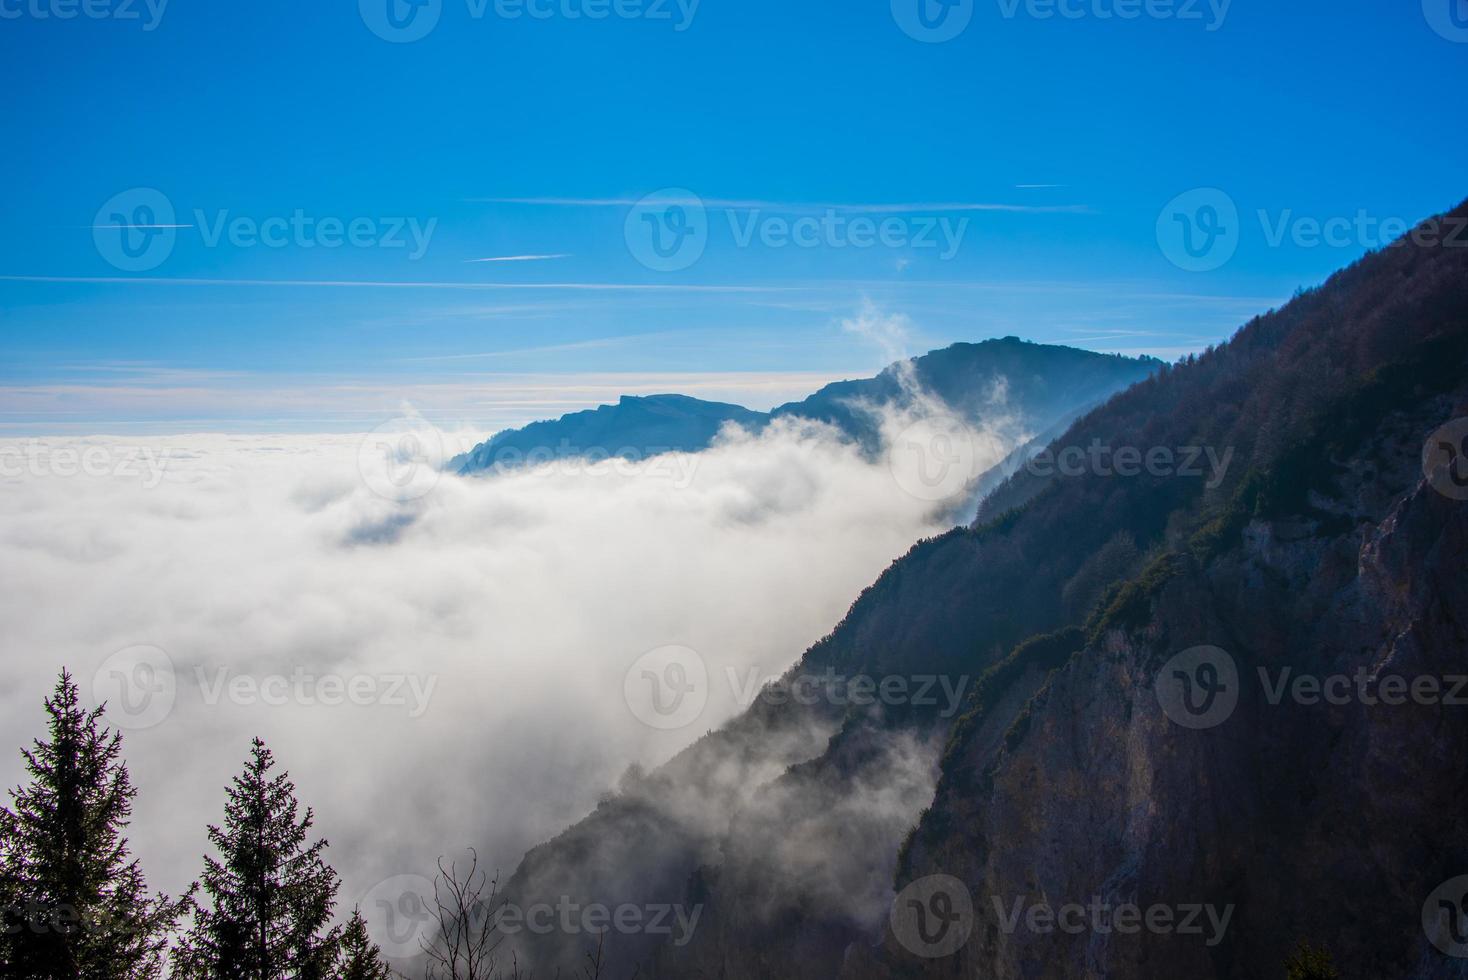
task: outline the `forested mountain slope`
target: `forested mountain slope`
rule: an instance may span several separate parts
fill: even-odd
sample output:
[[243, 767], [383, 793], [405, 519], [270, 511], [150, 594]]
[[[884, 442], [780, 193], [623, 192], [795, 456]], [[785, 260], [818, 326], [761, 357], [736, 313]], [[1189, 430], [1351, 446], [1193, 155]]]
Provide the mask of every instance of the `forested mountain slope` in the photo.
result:
[[[569, 894], [584, 902], [674, 903], [701, 910], [691, 939], [612, 933], [605, 949], [611, 961], [656, 977], [1275, 977], [1300, 939], [1326, 947], [1346, 977], [1461, 977], [1460, 963], [1430, 945], [1420, 918], [1434, 887], [1468, 870], [1468, 706], [1272, 701], [1257, 671], [1421, 678], [1468, 674], [1468, 504], [1427, 483], [1421, 455], [1435, 429], [1468, 413], [1468, 250], [1408, 237], [1245, 326], [1228, 344], [1161, 372], [1089, 413], [1054, 444], [1052, 461], [1090, 452], [1085, 465], [1023, 469], [994, 492], [975, 523], [917, 545], [859, 597], [844, 620], [786, 677], [942, 678], [967, 693], [959, 711], [906, 698], [861, 707], [831, 696], [807, 705], [770, 697], [654, 774], [634, 780], [584, 821], [529, 854], [509, 884], [509, 898], [523, 904]], [[1216, 942], [1174, 933], [1016, 929], [1004, 918], [1015, 903], [1092, 901], [1231, 907]], [[961, 945], [933, 958], [887, 916], [893, 893], [937, 874], [959, 881], [971, 904]], [[1233, 662], [1235, 707], [1210, 727], [1188, 727], [1163, 710], [1177, 655], [1206, 645]], [[587, 936], [518, 937], [522, 957], [549, 971], [581, 961]], [[1123, 447], [1153, 461], [1121, 476]], [[1186, 673], [1201, 685], [1224, 678], [1186, 662]]]

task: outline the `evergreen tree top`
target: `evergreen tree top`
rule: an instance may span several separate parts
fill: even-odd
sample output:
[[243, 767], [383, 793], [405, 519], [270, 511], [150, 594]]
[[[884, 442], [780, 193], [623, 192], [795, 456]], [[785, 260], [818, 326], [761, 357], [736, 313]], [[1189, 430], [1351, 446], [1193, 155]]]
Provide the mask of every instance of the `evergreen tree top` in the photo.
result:
[[10, 791], [13, 809], [0, 807], [0, 891], [5, 899], [5, 928], [0, 939], [0, 961], [6, 965], [6, 975], [96, 977], [120, 980], [152, 980], [160, 975], [169, 934], [191, 900], [170, 901], [166, 896], [150, 896], [137, 860], [129, 860], [128, 843], [122, 832], [129, 822], [135, 790], [121, 757], [122, 737], [101, 724], [105, 706], [86, 710], [71, 674], [63, 670], [52, 696], [44, 699], [48, 734], [22, 753], [30, 782]]

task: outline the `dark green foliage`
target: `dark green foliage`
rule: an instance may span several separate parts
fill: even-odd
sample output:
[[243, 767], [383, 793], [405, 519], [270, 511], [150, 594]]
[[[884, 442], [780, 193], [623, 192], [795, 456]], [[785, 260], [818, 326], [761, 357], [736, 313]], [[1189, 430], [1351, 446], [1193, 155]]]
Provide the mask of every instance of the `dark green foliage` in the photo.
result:
[[1078, 571], [1064, 586], [1061, 593], [1066, 619], [1073, 621], [1079, 619], [1092, 609], [1109, 586], [1130, 577], [1140, 560], [1141, 555], [1130, 533], [1124, 530], [1118, 532], [1099, 550], [1084, 562]]
[[1286, 959], [1287, 980], [1339, 980], [1341, 975], [1335, 967], [1331, 957], [1324, 947], [1316, 948], [1302, 941], [1297, 949]]
[[175, 977], [186, 980], [324, 980], [330, 976], [337, 957], [340, 929], [328, 929], [339, 884], [335, 872], [322, 860], [326, 841], [307, 843], [314, 816], [309, 809], [299, 818], [294, 786], [286, 773], [269, 774], [275, 763], [263, 741], [254, 739], [249, 762], [228, 790], [224, 825], [209, 827], [209, 837], [220, 857], [206, 857], [202, 884], [210, 905], [196, 910], [193, 927], [175, 958]]
[[976, 524], [972, 529], [975, 535], [980, 537], [991, 534], [1002, 535], [1011, 530], [1018, 522], [1025, 510], [1025, 504], [1007, 509], [982, 524]]
[[359, 908], [354, 908], [352, 916], [341, 935], [340, 958], [333, 980], [392, 980], [393, 973], [382, 960], [380, 949], [371, 941]]
[[1143, 626], [1150, 617], [1152, 599], [1172, 577], [1178, 574], [1185, 556], [1169, 553], [1160, 555], [1150, 563], [1140, 576], [1126, 583], [1109, 596], [1110, 601], [1096, 610], [1086, 628], [1091, 643], [1096, 644], [1108, 629], [1134, 629]]
[[976, 684], [968, 699], [969, 708], [956, 724], [945, 752], [945, 767], [983, 722], [987, 713], [1016, 679], [1032, 668], [1044, 671], [1054, 670], [1062, 665], [1084, 646], [1085, 635], [1078, 629], [1069, 627], [1053, 633], [1034, 636], [1015, 647], [1004, 659], [987, 669]]
[[1190, 551], [1201, 561], [1207, 561], [1236, 544], [1245, 527], [1258, 511], [1260, 502], [1265, 492], [1266, 478], [1260, 471], [1251, 469], [1243, 478], [1229, 503], [1210, 515], [1205, 515], [1204, 521], [1188, 542]]
[[1301, 432], [1277, 448], [1267, 470], [1254, 467], [1247, 472], [1227, 505], [1201, 527], [1189, 543], [1193, 552], [1205, 561], [1236, 543], [1244, 527], [1253, 519], [1276, 520], [1293, 517], [1311, 517], [1321, 522], [1321, 532], [1334, 533], [1344, 530], [1339, 520], [1317, 512], [1311, 504], [1311, 494], [1334, 496], [1333, 478], [1341, 469], [1336, 460], [1350, 455], [1392, 411], [1447, 390], [1459, 380], [1468, 351], [1468, 331], [1427, 341], [1395, 360], [1354, 379], [1314, 412]]
[[23, 754], [31, 783], [11, 791], [12, 808], [0, 808], [0, 899], [4, 899], [0, 974], [20, 980], [137, 980], [161, 976], [166, 939], [187, 903], [149, 895], [145, 879], [124, 838], [136, 792], [121, 756], [121, 735], [102, 726], [103, 709], [85, 710], [71, 676], [63, 671], [52, 696], [45, 701], [49, 735]]

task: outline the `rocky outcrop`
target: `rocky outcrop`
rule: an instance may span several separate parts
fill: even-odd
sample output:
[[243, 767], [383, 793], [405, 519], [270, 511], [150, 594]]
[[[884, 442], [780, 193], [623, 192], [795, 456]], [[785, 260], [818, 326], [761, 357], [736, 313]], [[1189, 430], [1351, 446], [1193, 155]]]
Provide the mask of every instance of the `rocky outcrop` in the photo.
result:
[[[1439, 495], [1420, 478], [1417, 454], [1402, 446], [1386, 472], [1376, 466], [1369, 486], [1350, 480], [1334, 503], [1380, 514], [1342, 534], [1322, 538], [1290, 522], [1253, 521], [1236, 548], [1205, 566], [1186, 558], [1156, 594], [1145, 626], [1104, 631], [1046, 679], [1020, 712], [1002, 710], [950, 757], [935, 803], [917, 833], [898, 888], [929, 875], [951, 875], [970, 889], [973, 911], [969, 941], [942, 966], [923, 962], [890, 929], [882, 949], [851, 964], [842, 976], [1154, 977], [1282, 977], [1284, 960], [1301, 940], [1327, 948], [1346, 977], [1452, 976], [1457, 964], [1431, 947], [1421, 925], [1422, 906], [1437, 886], [1468, 868], [1468, 684], [1457, 692], [1460, 704], [1443, 703], [1468, 674], [1468, 620], [1463, 572], [1468, 561], [1468, 507]], [[1237, 706], [1208, 728], [1188, 728], [1169, 717], [1158, 694], [1164, 667], [1179, 651], [1217, 645], [1237, 667]], [[1124, 933], [1088, 915], [1076, 931], [1013, 924], [1015, 906], [1089, 904], [1170, 909], [1169, 928]], [[1381, 683], [1390, 675], [1438, 692], [1419, 703], [1382, 704]], [[1351, 678], [1329, 699], [1303, 678]], [[1191, 907], [1202, 907], [1198, 934], [1179, 934], [1176, 925]], [[1413, 422], [1428, 426], [1445, 405], [1435, 404]], [[1386, 441], [1372, 439], [1362, 452], [1375, 455]]]

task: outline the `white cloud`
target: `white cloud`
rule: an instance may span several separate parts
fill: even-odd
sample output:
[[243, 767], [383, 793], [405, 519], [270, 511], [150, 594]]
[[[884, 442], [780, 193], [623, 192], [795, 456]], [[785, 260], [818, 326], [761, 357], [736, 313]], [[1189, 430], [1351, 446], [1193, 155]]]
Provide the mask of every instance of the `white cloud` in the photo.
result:
[[881, 310], [869, 299], [865, 299], [858, 313], [841, 321], [843, 331], [870, 343], [880, 350], [886, 362], [891, 363], [906, 359], [912, 340], [914, 325], [909, 317], [901, 313], [887, 313]]
[[[40, 703], [63, 664], [75, 671], [86, 694], [107, 657], [141, 643], [166, 650], [178, 671], [177, 703], [160, 725], [127, 734], [126, 755], [141, 791], [130, 836], [155, 885], [176, 892], [199, 873], [206, 823], [220, 818], [224, 787], [244, 761], [250, 736], [264, 736], [317, 813], [350, 904], [381, 878], [429, 869], [435, 856], [471, 844], [508, 872], [524, 850], [581, 817], [632, 761], [654, 765], [736, 712], [738, 693], [714, 683], [706, 710], [688, 728], [662, 733], [637, 722], [623, 699], [624, 672], [645, 651], [674, 643], [699, 651], [714, 679], [755, 669], [777, 674], [837, 622], [855, 596], [916, 539], [941, 528], [931, 504], [904, 492], [884, 460], [868, 461], [818, 428], [786, 424], [757, 437], [735, 431], [706, 453], [631, 466], [617, 461], [471, 480], [445, 476], [421, 499], [398, 504], [373, 493], [359, 471], [357, 437], [218, 435], [80, 440], [71, 449], [94, 447], [99, 472], [61, 476], [54, 456], [25, 456], [27, 442], [1, 441], [0, 612], [7, 624], [0, 646], [9, 682], [0, 698], [0, 781], [14, 786], [22, 777], [18, 748], [41, 731]], [[301, 674], [369, 678], [373, 698], [402, 677], [407, 704], [327, 705], [320, 687], [300, 688]], [[170, 454], [161, 484], [99, 465], [144, 452]], [[250, 686], [277, 675], [286, 704], [232, 704], [228, 681]], [[432, 697], [418, 718], [411, 703], [433, 683]]]

